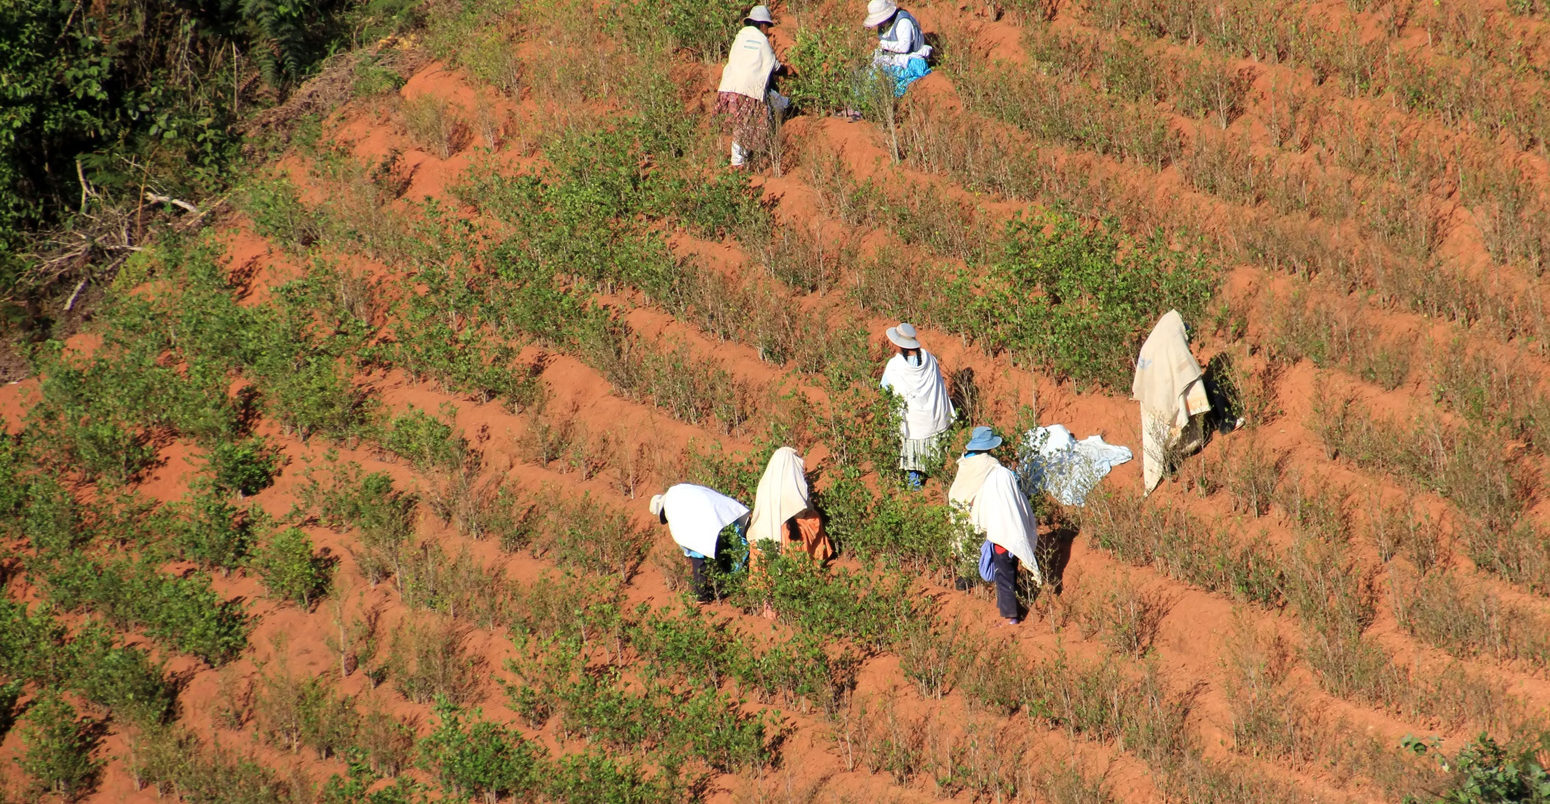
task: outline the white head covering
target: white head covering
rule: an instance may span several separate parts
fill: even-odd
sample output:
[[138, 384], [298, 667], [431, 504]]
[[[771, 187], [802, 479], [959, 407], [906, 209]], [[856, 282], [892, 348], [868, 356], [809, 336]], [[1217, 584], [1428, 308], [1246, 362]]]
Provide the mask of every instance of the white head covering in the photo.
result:
[[874, 27], [884, 22], [898, 10], [896, 3], [891, 0], [870, 0], [867, 7], [867, 15], [863, 23], [865, 27]]
[[744, 23], [765, 23], [774, 24], [769, 10], [766, 6], [761, 4], [753, 7], [749, 12], [744, 19]]
[[1190, 386], [1202, 377], [1201, 368], [1190, 350], [1184, 322], [1177, 310], [1171, 310], [1161, 317], [1145, 341], [1138, 356], [1132, 389], [1132, 397], [1172, 427], [1181, 427], [1187, 424], [1189, 414], [1185, 408], [1184, 397]]
[[781, 447], [773, 453], [758, 484], [748, 534], [750, 541], [758, 540], [780, 542], [782, 528], [787, 521], [810, 507], [809, 487], [805, 475], [803, 460], [792, 447]]
[[669, 532], [674, 542], [683, 547], [706, 556], [715, 556], [718, 536], [723, 528], [747, 514], [750, 510], [739, 502], [707, 487], [693, 484], [679, 484], [671, 487], [661, 495], [653, 497], [651, 504], [654, 513], [667, 512]]

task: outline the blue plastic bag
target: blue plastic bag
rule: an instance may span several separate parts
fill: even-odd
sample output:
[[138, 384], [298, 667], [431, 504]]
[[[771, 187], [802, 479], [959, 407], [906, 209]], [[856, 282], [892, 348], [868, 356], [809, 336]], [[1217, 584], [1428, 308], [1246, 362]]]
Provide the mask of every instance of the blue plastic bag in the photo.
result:
[[983, 581], [990, 582], [994, 580], [994, 548], [991, 541], [987, 540], [983, 542], [979, 562], [979, 574]]

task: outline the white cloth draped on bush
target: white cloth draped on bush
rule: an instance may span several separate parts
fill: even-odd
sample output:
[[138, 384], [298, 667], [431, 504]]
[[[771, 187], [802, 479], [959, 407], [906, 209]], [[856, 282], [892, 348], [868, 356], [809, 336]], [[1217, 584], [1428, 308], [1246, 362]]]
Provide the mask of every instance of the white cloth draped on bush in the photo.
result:
[[1062, 504], [1080, 506], [1084, 504], [1086, 496], [1113, 467], [1131, 461], [1134, 455], [1128, 447], [1108, 444], [1098, 434], [1078, 441], [1064, 425], [1054, 424], [1027, 431], [1025, 436], [1017, 474], [1026, 494], [1047, 492]]
[[679, 484], [669, 488], [663, 495], [662, 508], [667, 517], [670, 536], [679, 546], [708, 557], [716, 554], [718, 536], [722, 529], [749, 513], [749, 509], [738, 501], [707, 487], [693, 484]]
[[810, 507], [809, 487], [805, 474], [803, 460], [792, 447], [780, 447], [771, 457], [757, 487], [748, 534], [748, 540], [780, 543], [785, 523]]
[[949, 498], [952, 503], [968, 512], [971, 525], [991, 542], [1016, 556], [1038, 582], [1042, 584], [1042, 574], [1036, 558], [1037, 523], [1027, 499], [1022, 493], [1013, 472], [1000, 464], [992, 455], [981, 453], [960, 459], [958, 473], [949, 491]]

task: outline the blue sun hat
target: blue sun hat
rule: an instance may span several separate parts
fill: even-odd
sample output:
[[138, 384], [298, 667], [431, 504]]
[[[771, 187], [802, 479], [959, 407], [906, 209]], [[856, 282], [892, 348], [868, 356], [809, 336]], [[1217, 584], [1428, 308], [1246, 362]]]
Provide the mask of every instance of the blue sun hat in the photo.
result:
[[1002, 438], [996, 435], [989, 426], [977, 426], [971, 432], [971, 438], [965, 446], [966, 452], [990, 451], [1003, 443]]

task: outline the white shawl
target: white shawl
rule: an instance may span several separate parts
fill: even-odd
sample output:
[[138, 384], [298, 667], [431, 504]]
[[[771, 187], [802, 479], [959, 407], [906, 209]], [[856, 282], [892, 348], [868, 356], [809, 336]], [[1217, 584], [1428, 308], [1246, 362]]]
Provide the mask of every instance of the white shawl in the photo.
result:
[[[949, 495], [952, 503], [968, 508], [970, 523], [990, 541], [1016, 556], [1037, 578], [1042, 578], [1034, 549], [1037, 539], [1037, 523], [1026, 498], [1019, 490], [1014, 473], [988, 454], [979, 454], [960, 459], [958, 473]], [[974, 489], [974, 479], [983, 477], [982, 481]]]
[[707, 487], [693, 484], [679, 484], [669, 488], [663, 495], [662, 508], [666, 513], [670, 535], [678, 545], [705, 556], [715, 556], [718, 536], [723, 528], [748, 513], [748, 509], [739, 502]]
[[781, 447], [773, 453], [757, 487], [748, 534], [750, 540], [781, 542], [782, 528], [787, 521], [810, 507], [809, 488], [805, 475], [803, 460], [792, 447]]
[[1210, 407], [1196, 387], [1202, 376], [1201, 368], [1189, 348], [1184, 323], [1176, 309], [1163, 315], [1145, 341], [1138, 356], [1132, 389], [1132, 398], [1140, 402], [1144, 412], [1176, 429], [1187, 425], [1190, 415], [1203, 412]]
[[911, 365], [902, 354], [896, 354], [887, 362], [882, 376], [881, 385], [892, 390], [904, 399], [905, 409], [900, 425], [901, 435], [907, 439], [922, 439], [934, 436], [946, 430], [956, 415], [948, 395], [943, 378], [935, 356], [921, 348], [921, 361], [919, 366]]
[[766, 35], [755, 25], [746, 25], [736, 35], [729, 49], [728, 62], [724, 68], [718, 91], [737, 93], [763, 101], [771, 73], [779, 68], [780, 64]]

